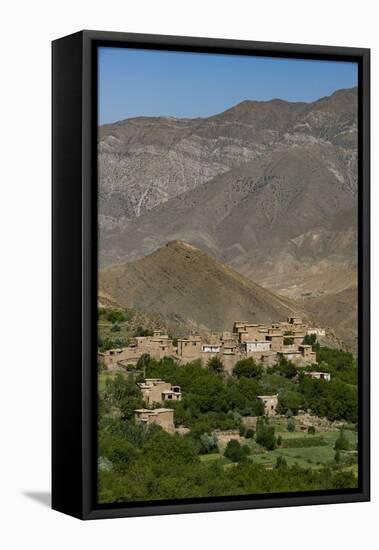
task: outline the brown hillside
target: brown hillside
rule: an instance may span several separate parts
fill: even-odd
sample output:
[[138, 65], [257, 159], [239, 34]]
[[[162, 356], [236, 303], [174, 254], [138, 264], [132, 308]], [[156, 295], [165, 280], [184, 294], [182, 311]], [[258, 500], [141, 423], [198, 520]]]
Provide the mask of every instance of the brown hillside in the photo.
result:
[[191, 245], [180, 241], [173, 241], [151, 254], [141, 259], [105, 269], [100, 272], [99, 285], [100, 292], [112, 297], [119, 305], [134, 308], [151, 313], [159, 313], [168, 319], [191, 327], [195, 330], [230, 330], [235, 319], [262, 322], [271, 322], [281, 320], [292, 314], [299, 314], [299, 308], [288, 299], [281, 297], [263, 288]]
[[357, 306], [358, 300], [356, 287], [353, 287], [337, 293], [304, 300], [303, 304], [308, 313], [311, 315], [326, 327], [332, 327], [337, 337], [341, 339], [348, 349], [356, 353], [357, 349], [358, 317], [358, 310]]

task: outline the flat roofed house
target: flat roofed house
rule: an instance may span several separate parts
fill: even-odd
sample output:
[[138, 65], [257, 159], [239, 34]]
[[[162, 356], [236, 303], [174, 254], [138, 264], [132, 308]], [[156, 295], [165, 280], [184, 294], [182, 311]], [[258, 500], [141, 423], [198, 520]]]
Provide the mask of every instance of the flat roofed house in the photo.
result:
[[98, 361], [109, 369], [112, 370], [116, 369], [121, 366], [129, 363], [132, 364], [136, 364], [140, 356], [135, 347], [130, 345], [129, 347], [117, 348], [111, 349], [104, 352], [98, 352]]
[[264, 408], [264, 414], [267, 416], [272, 416], [276, 415], [276, 410], [278, 403], [278, 396], [277, 394], [275, 395], [268, 395], [258, 396], [259, 399], [263, 402]]
[[305, 362], [308, 364], [316, 363], [316, 352], [313, 352], [312, 346], [310, 345], [300, 345], [299, 347], [299, 351], [300, 351], [303, 357]]
[[309, 335], [313, 335], [313, 334], [317, 336], [325, 336], [326, 332], [325, 329], [317, 327], [313, 327], [313, 328], [307, 330], [306, 333]]
[[239, 328], [237, 332], [238, 332], [238, 342], [243, 343], [249, 341], [257, 340], [261, 338], [262, 325], [257, 323], [245, 323], [244, 326]]
[[233, 325], [233, 333], [237, 334], [240, 329], [242, 329], [249, 323], [246, 321], [235, 321]]
[[201, 354], [201, 348], [202, 342], [201, 337], [196, 335], [197, 336], [190, 337], [183, 339], [178, 339], [177, 353], [181, 358], [186, 359], [195, 359], [200, 358]]
[[201, 348], [201, 351], [204, 353], [219, 353], [220, 351], [220, 346], [218, 345], [203, 344]]
[[278, 353], [279, 358], [286, 359], [284, 360], [296, 362], [300, 360], [301, 356], [301, 352], [294, 348], [292, 349], [283, 349], [279, 352]]
[[182, 395], [180, 390], [180, 386], [170, 386], [172, 387], [168, 390], [164, 390], [162, 393], [163, 399], [163, 401], [180, 401], [182, 397]]
[[324, 380], [329, 382], [331, 380], [331, 376], [330, 373], [326, 372], [323, 372], [314, 371], [310, 372], [305, 372], [304, 375], [310, 377], [314, 379]]
[[138, 409], [134, 410], [135, 420], [137, 423], [148, 424], [156, 424], [160, 426], [169, 433], [175, 433], [174, 416], [174, 409], [164, 408], [152, 409], [154, 410], [146, 409]]
[[301, 325], [302, 323], [302, 319], [299, 317], [297, 317], [291, 316], [287, 318], [287, 322], [292, 325]]
[[272, 334], [274, 333], [270, 333], [266, 336], [266, 340], [270, 342], [271, 344], [271, 348], [269, 348], [273, 351], [279, 351], [281, 350], [283, 346], [283, 342], [284, 338], [282, 333], [277, 334], [279, 333]]
[[163, 334], [158, 330], [153, 331], [153, 336], [143, 336], [135, 337], [135, 345], [140, 354], [148, 353], [152, 357], [159, 359], [168, 356], [172, 355], [174, 353], [174, 349], [172, 341], [167, 334]]
[[146, 380], [138, 385], [142, 393], [144, 401], [148, 404], [151, 405], [155, 403], [162, 403], [167, 400], [171, 400], [180, 401], [182, 396], [180, 386], [172, 386], [171, 384], [160, 379], [144, 379]]
[[260, 360], [263, 365], [270, 367], [272, 367], [276, 365], [278, 361], [278, 356], [277, 352], [272, 351], [268, 351], [266, 352], [262, 352], [262, 354]]
[[254, 341], [249, 341], [245, 342], [246, 352], [249, 353], [265, 351], [270, 351], [271, 349], [271, 342], [266, 340], [258, 340]]

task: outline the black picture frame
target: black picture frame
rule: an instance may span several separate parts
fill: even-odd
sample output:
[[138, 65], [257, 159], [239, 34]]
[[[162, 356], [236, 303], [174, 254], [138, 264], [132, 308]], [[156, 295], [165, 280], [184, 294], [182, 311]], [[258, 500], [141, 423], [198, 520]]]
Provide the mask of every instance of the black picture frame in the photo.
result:
[[[52, 116], [53, 243], [52, 340], [52, 508], [82, 519], [214, 511], [366, 501], [370, 499], [370, 197], [370, 49], [169, 36], [118, 33], [85, 30], [52, 42]], [[359, 315], [359, 487], [355, 489], [301, 493], [258, 495], [244, 497], [145, 502], [131, 505], [96, 505], [96, 409], [97, 273], [97, 73], [96, 50], [100, 45], [152, 49], [326, 60], [353, 61], [358, 63], [359, 81], [359, 139], [358, 148], [359, 194], [358, 245]]]

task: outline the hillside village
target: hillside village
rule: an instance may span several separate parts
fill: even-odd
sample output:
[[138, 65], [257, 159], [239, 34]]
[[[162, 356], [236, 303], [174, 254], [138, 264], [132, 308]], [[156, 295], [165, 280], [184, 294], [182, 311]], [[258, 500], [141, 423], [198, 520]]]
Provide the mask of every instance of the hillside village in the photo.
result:
[[[298, 317], [288, 317], [286, 321], [270, 324], [272, 325], [236, 321], [231, 332], [213, 333], [205, 337], [195, 335], [180, 339], [176, 343], [167, 335], [156, 329], [151, 336], [136, 336], [132, 345], [98, 352], [98, 362], [110, 371], [124, 370], [137, 364], [145, 356], [158, 360], [166, 358], [174, 359], [180, 364], [199, 360], [205, 365], [211, 358], [218, 358], [226, 374], [231, 375], [238, 361], [249, 358], [265, 367], [273, 367], [281, 362], [290, 362], [299, 369], [316, 364], [316, 353], [310, 344], [305, 344], [304, 340], [307, 335], [324, 336], [324, 329], [315, 327], [311, 328]], [[182, 396], [181, 388], [158, 378], [147, 378], [138, 385], [144, 401], [149, 408], [134, 409], [134, 417], [136, 422], [144, 424], [157, 424], [169, 433], [175, 433], [174, 409], [155, 406], [181, 400]], [[262, 402], [264, 415], [271, 416], [277, 415], [278, 395], [257, 396]], [[330, 372], [306, 371], [305, 376], [320, 380], [331, 381]]]
[[356, 212], [357, 166], [357, 88], [341, 90], [307, 105], [276, 100], [265, 102], [245, 101], [213, 116], [194, 120], [159, 117], [128, 119], [99, 128], [98, 379], [98, 503], [111, 503], [311, 491], [350, 488], [358, 486], [358, 446], [357, 279]]
[[[155, 498], [165, 498], [169, 489], [170, 496], [235, 494], [235, 476], [242, 476], [241, 494], [283, 490], [355, 486], [357, 480], [357, 371], [355, 359], [350, 352], [319, 346], [325, 330], [307, 325], [299, 317], [290, 317], [283, 321], [271, 324], [235, 322], [230, 333], [196, 334], [176, 339], [158, 330], [141, 337], [139, 329], [128, 345], [99, 349], [99, 498], [101, 502], [150, 498], [150, 483], [158, 484]], [[113, 320], [112, 310], [102, 314]], [[183, 490], [181, 483], [183, 477], [188, 480]], [[135, 484], [136, 474], [141, 481]]]
[[269, 325], [236, 321], [233, 326], [232, 332], [212, 333], [207, 336], [194, 335], [177, 339], [176, 345], [168, 335], [156, 329], [151, 336], [143, 336], [135, 337], [131, 345], [99, 352], [98, 361], [109, 369], [125, 368], [128, 364], [136, 365], [139, 359], [146, 354], [155, 359], [161, 359], [165, 357], [171, 357], [182, 363], [200, 359], [206, 363], [211, 357], [218, 357], [222, 362], [226, 372], [231, 373], [236, 363], [241, 359], [250, 357], [265, 366], [271, 367], [277, 364], [283, 359], [292, 362], [299, 367], [305, 367], [316, 363], [316, 355], [310, 344], [304, 344], [304, 339], [307, 334], [325, 335], [325, 331], [320, 328], [308, 327], [299, 317], [288, 317], [286, 321]]

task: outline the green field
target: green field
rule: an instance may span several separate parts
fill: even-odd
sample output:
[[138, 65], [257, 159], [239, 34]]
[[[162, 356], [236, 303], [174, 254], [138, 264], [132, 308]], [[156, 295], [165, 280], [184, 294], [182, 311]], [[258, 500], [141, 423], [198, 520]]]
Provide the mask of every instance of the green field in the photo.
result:
[[[325, 432], [317, 431], [315, 435], [311, 435], [297, 428], [294, 432], [289, 432], [286, 427], [287, 421], [284, 417], [270, 418], [269, 425], [275, 427], [275, 437], [282, 437], [282, 445], [271, 451], [267, 450], [256, 442], [255, 439], [246, 439], [243, 443], [249, 446], [251, 453], [248, 459], [269, 469], [274, 468], [278, 457], [284, 457], [288, 466], [292, 466], [296, 464], [304, 468], [320, 469], [329, 465], [335, 465], [335, 452], [334, 445], [339, 434], [338, 430]], [[211, 464], [217, 461], [225, 467], [229, 467], [234, 464], [223, 455], [221, 450], [221, 453], [216, 452], [202, 455], [199, 456], [202, 463]], [[351, 429], [345, 429], [344, 433], [349, 442], [351, 451], [342, 452], [342, 457], [347, 457], [347, 455], [355, 455], [355, 451], [357, 442], [357, 433]], [[98, 374], [98, 384], [99, 392], [104, 393], [107, 379], [113, 380], [116, 375], [115, 372], [105, 371]], [[315, 446], [293, 448], [284, 446], [286, 441], [301, 439], [314, 442]], [[357, 469], [356, 464], [346, 466], [340, 465], [341, 470], [349, 470], [356, 473]], [[320, 438], [327, 444], [320, 444]], [[111, 415], [115, 415], [115, 410], [111, 410]]]
[[[262, 465], [270, 469], [275, 467], [278, 456], [285, 457], [288, 466], [292, 466], [296, 464], [304, 468], [321, 469], [326, 466], [335, 464], [334, 458], [335, 454], [334, 445], [335, 441], [338, 436], [338, 432], [320, 432], [317, 437], [323, 437], [328, 443], [328, 445], [302, 448], [278, 448], [272, 451], [265, 450], [253, 440], [245, 442], [251, 448], [251, 454], [249, 457], [254, 463]], [[200, 456], [200, 460], [205, 463], [211, 463], [221, 460], [222, 465], [227, 468], [234, 463], [217, 453], [212, 453]], [[286, 432], [277, 432], [282, 436], [283, 440], [288, 439], [301, 437], [309, 439], [313, 437], [299, 432], [290, 433]], [[355, 449], [356, 441], [356, 434], [353, 432], [346, 431], [346, 436], [350, 443], [352, 449]], [[358, 467], [354, 464], [351, 466], [340, 467], [345, 471], [350, 470], [356, 473]], [[346, 454], [356, 454], [352, 451], [347, 451]]]
[[[276, 435], [281, 436], [283, 441], [293, 439], [297, 439], [318, 440], [321, 436], [328, 445], [322, 445], [300, 448], [286, 448], [282, 446], [270, 451], [264, 449], [254, 441], [245, 442], [250, 446], [251, 450], [250, 459], [257, 463], [270, 467], [274, 467], [276, 463], [277, 458], [282, 455], [286, 460], [289, 467], [297, 463], [300, 467], [315, 468], [321, 468], [329, 464], [334, 464], [334, 460], [335, 454], [334, 445], [339, 433], [338, 431], [330, 432], [317, 432], [315, 436], [309, 435], [306, 433], [298, 431], [292, 432], [276, 430]], [[349, 442], [351, 450], [345, 453], [353, 454], [356, 447], [357, 439], [357, 434], [353, 431], [349, 430], [345, 430], [345, 435]]]

